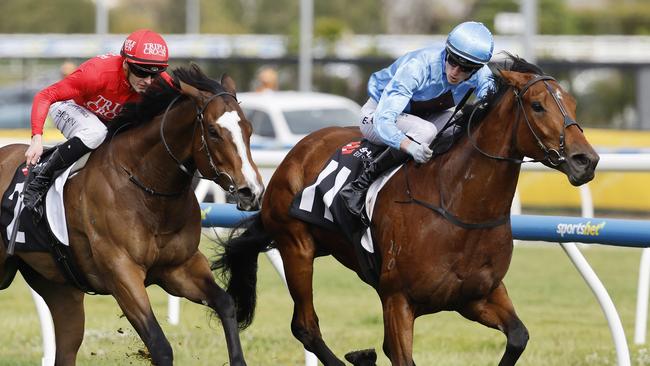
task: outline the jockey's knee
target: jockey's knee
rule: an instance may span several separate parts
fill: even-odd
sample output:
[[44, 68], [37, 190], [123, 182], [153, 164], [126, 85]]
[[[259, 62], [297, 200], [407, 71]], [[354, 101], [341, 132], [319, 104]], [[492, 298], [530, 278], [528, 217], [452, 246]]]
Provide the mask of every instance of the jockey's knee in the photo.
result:
[[79, 134], [79, 137], [84, 144], [89, 148], [94, 150], [103, 142], [107, 134], [107, 130], [106, 126], [102, 125], [101, 126], [91, 129], [86, 130]]
[[420, 131], [419, 132], [419, 137], [418, 142], [426, 144], [430, 144], [433, 140], [438, 132], [438, 131], [434, 124], [430, 123], [421, 123], [419, 127]]

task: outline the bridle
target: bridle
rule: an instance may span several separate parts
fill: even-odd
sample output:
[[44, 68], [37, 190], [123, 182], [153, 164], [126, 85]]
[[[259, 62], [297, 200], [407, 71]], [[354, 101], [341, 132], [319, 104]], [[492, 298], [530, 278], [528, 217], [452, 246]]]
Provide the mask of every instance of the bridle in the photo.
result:
[[[236, 191], [236, 186], [234, 180], [228, 173], [217, 168], [211, 155], [205, 137], [205, 128], [203, 124], [204, 120], [204, 113], [208, 105], [216, 98], [222, 96], [230, 96], [236, 100], [238, 100], [234, 94], [225, 91], [221, 91], [213, 95], [201, 106], [195, 103], [196, 110], [195, 125], [195, 131], [197, 125], [200, 126], [201, 132], [201, 146], [200, 150], [204, 151], [208, 160], [211, 169], [214, 173], [213, 177], [196, 176], [198, 178], [212, 181], [218, 184], [219, 177], [225, 177], [228, 183], [228, 192], [232, 194]], [[164, 127], [168, 111], [169, 111], [175, 102], [179, 99], [181, 95], [179, 95], [169, 104], [164, 113], [160, 127], [160, 136], [166, 151], [171, 158], [177, 163], [180, 170], [187, 175], [194, 178], [195, 176], [173, 153], [166, 141], [164, 134]]]
[[[529, 129], [536, 141], [537, 145], [544, 153], [544, 158], [537, 160], [526, 160], [492, 155], [480, 149], [471, 134], [471, 122], [476, 111], [483, 106], [479, 104], [474, 108], [467, 122], [467, 130], [468, 138], [473, 147], [484, 156], [497, 160], [510, 162], [518, 164], [529, 162], [547, 162], [553, 166], [557, 166], [566, 161], [566, 157], [564, 149], [565, 145], [565, 129], [575, 124], [582, 132], [582, 129], [575, 120], [568, 116], [566, 109], [555, 94], [547, 81], [550, 80], [556, 81], [552, 77], [544, 75], [538, 75], [530, 80], [519, 90], [513, 88], [514, 95], [517, 102], [517, 110], [515, 118], [515, 126], [513, 130], [512, 141], [512, 146], [516, 146], [516, 136], [521, 114]], [[564, 118], [563, 128], [560, 134], [559, 149], [549, 149], [541, 140], [533, 128], [524, 108], [523, 100], [523, 96], [531, 86], [540, 81], [544, 83], [548, 92], [550, 93]], [[408, 173], [405, 173], [407, 200], [401, 201], [395, 201], [396, 203], [407, 204], [413, 203], [427, 208], [437, 213], [453, 224], [465, 229], [484, 229], [493, 228], [507, 223], [510, 219], [510, 215], [505, 215], [492, 220], [480, 222], [467, 222], [456, 216], [445, 208], [444, 198], [440, 192], [440, 206], [436, 206], [430, 203], [414, 198], [412, 194], [408, 177]]]
[[[468, 124], [467, 128], [468, 138], [473, 147], [483, 155], [492, 159], [512, 162], [518, 164], [529, 162], [546, 162], [554, 167], [558, 166], [566, 161], [565, 146], [565, 132], [568, 127], [574, 125], [582, 131], [582, 129], [576, 121], [569, 116], [564, 105], [559, 99], [547, 81], [551, 80], [556, 81], [553, 77], [545, 75], [538, 75], [530, 80], [519, 90], [513, 87], [513, 91], [517, 104], [517, 109], [515, 119], [515, 125], [512, 136], [513, 146], [515, 146], [516, 140], [516, 133], [521, 119], [519, 114], [521, 114], [529, 130], [535, 139], [537, 145], [544, 153], [544, 158], [527, 160], [492, 155], [479, 148], [476, 142], [471, 135], [471, 122], [476, 111], [481, 106], [477, 105], [473, 110], [468, 120]], [[563, 117], [563, 127], [559, 137], [559, 144], [558, 149], [548, 148], [541, 140], [535, 130], [532, 126], [524, 107], [523, 97], [530, 87], [540, 81], [544, 83], [547, 90], [552, 97], [559, 109]]]
[[[232, 93], [224, 91], [220, 91], [213, 95], [201, 106], [195, 103], [196, 111], [194, 130], [193, 134], [196, 134], [196, 125], [200, 126], [201, 140], [201, 150], [205, 152], [211, 169], [215, 174], [211, 177], [205, 177], [201, 175], [195, 175], [193, 172], [194, 168], [189, 168], [174, 155], [165, 138], [164, 133], [164, 128], [168, 113], [183, 94], [180, 94], [171, 101], [164, 112], [160, 126], [160, 137], [167, 154], [176, 162], [179, 169], [189, 177], [209, 180], [218, 184], [219, 179], [223, 177], [228, 184], [228, 193], [234, 194], [236, 190], [236, 186], [234, 180], [228, 173], [217, 168], [211, 156], [205, 136], [204, 117], [204, 113], [208, 105], [216, 98], [222, 96], [230, 96], [237, 100], [236, 96]], [[160, 192], [148, 187], [143, 183], [134, 175], [129, 172], [126, 168], [122, 167], [129, 176], [130, 181], [131, 181], [146, 192], [155, 196], [171, 197], [180, 195], [184, 192]]]

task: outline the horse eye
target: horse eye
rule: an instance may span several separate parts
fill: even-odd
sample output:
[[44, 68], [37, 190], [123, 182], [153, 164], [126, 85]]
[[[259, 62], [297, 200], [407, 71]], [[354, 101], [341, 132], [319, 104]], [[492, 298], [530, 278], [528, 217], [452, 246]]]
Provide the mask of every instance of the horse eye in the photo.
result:
[[535, 101], [531, 103], [532, 109], [536, 112], [542, 112], [544, 111], [544, 107], [542, 106], [540, 102], [536, 101]]
[[221, 137], [215, 127], [211, 125], [209, 125], [207, 129], [208, 133], [209, 136], [214, 139], [220, 139]]

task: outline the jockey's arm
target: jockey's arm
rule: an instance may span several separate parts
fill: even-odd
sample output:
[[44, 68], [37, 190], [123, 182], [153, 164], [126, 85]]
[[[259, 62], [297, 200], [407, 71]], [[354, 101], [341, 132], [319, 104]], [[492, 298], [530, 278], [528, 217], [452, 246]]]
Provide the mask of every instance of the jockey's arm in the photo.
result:
[[27, 164], [33, 165], [37, 163], [43, 151], [42, 140], [43, 127], [50, 107], [54, 102], [72, 99], [82, 93], [78, 85], [78, 81], [82, 73], [77, 71], [60, 81], [42, 90], [34, 96], [31, 115], [31, 122], [32, 138], [28, 149], [25, 154]]
[[45, 121], [51, 105], [56, 102], [69, 100], [83, 94], [83, 85], [80, 81], [83, 72], [78, 71], [58, 82], [51, 85], [37, 93], [34, 97], [32, 106], [31, 117], [31, 121], [32, 135], [42, 134]]
[[495, 88], [494, 80], [492, 76], [492, 73], [488, 66], [484, 66], [477, 71], [477, 78], [476, 97], [480, 99], [481, 98], [485, 97], [490, 90], [494, 90]]
[[375, 112], [374, 123], [374, 127], [385, 144], [396, 149], [401, 149], [402, 144], [407, 137], [402, 131], [397, 128], [396, 122], [397, 118], [407, 107], [415, 91], [423, 84], [426, 77], [426, 66], [416, 59], [412, 59], [399, 67], [392, 79], [386, 86], [379, 101]]

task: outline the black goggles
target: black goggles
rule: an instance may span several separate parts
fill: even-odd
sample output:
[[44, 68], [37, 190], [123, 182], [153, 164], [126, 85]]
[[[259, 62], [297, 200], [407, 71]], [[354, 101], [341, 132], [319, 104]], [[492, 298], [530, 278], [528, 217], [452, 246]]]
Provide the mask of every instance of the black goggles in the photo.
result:
[[450, 66], [455, 67], [459, 67], [462, 72], [469, 73], [473, 72], [484, 66], [480, 64], [476, 64], [457, 56], [452, 53], [448, 51], [447, 54], [446, 61]]
[[153, 65], [149, 66], [140, 65], [132, 63], [128, 63], [129, 71], [134, 75], [139, 78], [155, 77], [166, 69], [163, 67]]

